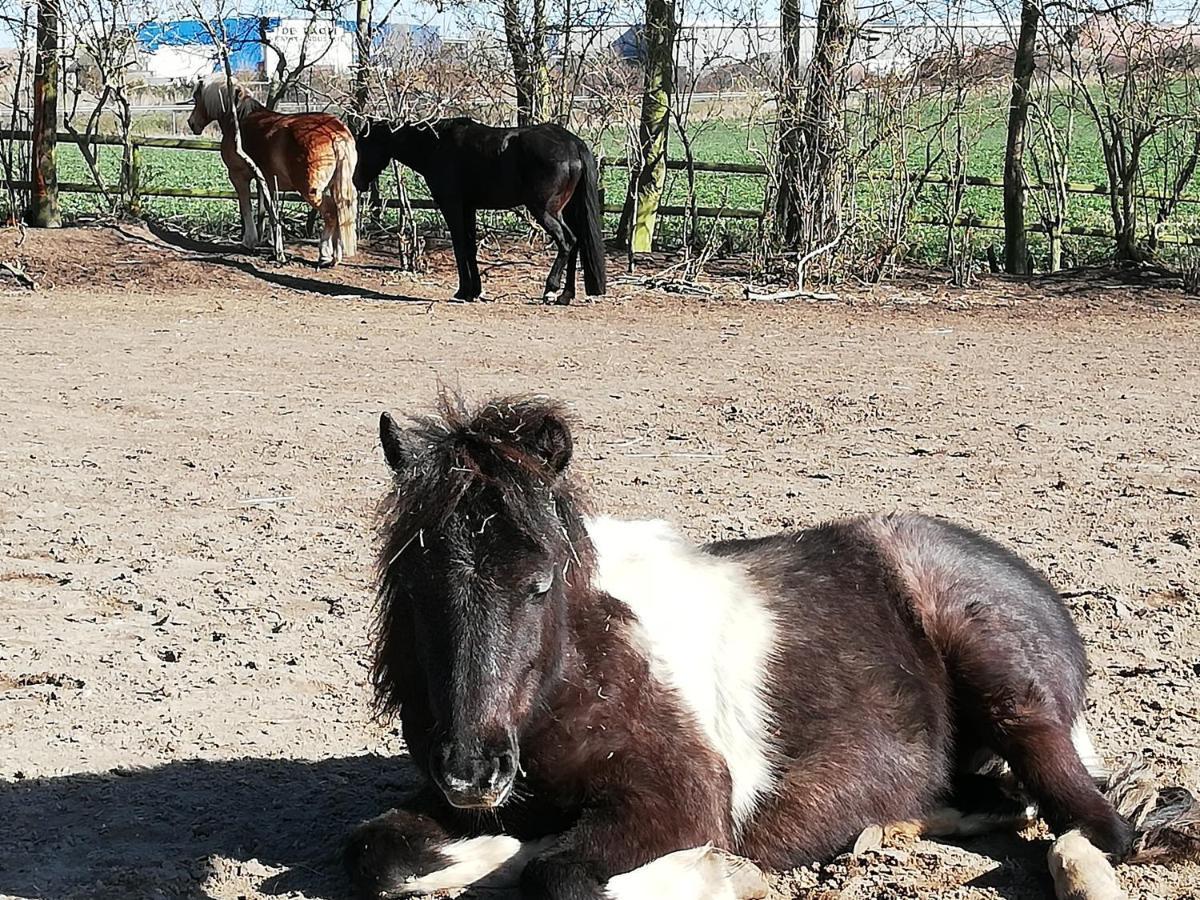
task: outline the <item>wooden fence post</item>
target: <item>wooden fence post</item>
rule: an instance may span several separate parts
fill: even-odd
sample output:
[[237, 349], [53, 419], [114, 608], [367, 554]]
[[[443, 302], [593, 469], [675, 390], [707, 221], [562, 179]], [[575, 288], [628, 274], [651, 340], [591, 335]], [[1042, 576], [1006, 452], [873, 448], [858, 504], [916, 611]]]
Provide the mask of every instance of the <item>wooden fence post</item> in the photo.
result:
[[129, 213], [135, 217], [141, 215], [140, 169], [141, 165], [141, 153], [139, 144], [131, 140], [130, 161], [128, 172], [127, 197]]

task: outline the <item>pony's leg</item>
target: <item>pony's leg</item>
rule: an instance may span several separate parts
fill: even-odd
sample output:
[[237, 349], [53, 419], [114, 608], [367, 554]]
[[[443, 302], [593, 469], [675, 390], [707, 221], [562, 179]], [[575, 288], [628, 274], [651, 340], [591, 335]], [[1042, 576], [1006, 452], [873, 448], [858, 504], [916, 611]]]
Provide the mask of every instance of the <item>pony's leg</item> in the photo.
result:
[[576, 242], [573, 235], [559, 217], [545, 209], [530, 205], [528, 209], [537, 222], [549, 233], [555, 245], [557, 253], [546, 280], [543, 298], [548, 302], [556, 298], [562, 287], [562, 275]]
[[1079, 831], [1071, 831], [1056, 839], [1048, 853], [1047, 860], [1058, 900], [1126, 900], [1127, 895], [1120, 886], [1114, 868], [1104, 854]]
[[576, 296], [576, 274], [579, 252], [578, 243], [576, 243], [569, 254], [567, 263], [563, 288], [556, 302], [561, 305], [569, 305]]
[[459, 286], [453, 300], [470, 301], [475, 299], [474, 280], [467, 260], [475, 257], [475, 248], [471, 239], [474, 235], [468, 232], [466, 226], [465, 211], [461, 202], [456, 199], [445, 201], [435, 198], [442, 210], [451, 238], [459, 280]]
[[464, 213], [464, 226], [466, 234], [466, 242], [469, 253], [466, 261], [469, 272], [471, 289], [471, 296], [476, 299], [484, 299], [481, 278], [479, 270], [477, 257], [478, 251], [477, 215], [476, 209], [466, 209]]
[[[564, 840], [560, 834], [526, 842], [501, 833], [457, 838], [433, 818], [410, 810], [395, 809], [363, 824], [351, 835], [344, 852], [346, 865], [357, 894], [372, 898], [409, 894], [424, 895], [464, 890], [511, 890], [522, 885], [526, 868]], [[768, 886], [764, 875], [753, 863], [708, 845], [670, 853], [629, 872], [612, 877], [606, 882], [594, 881], [588, 894], [554, 893], [559, 900], [582, 900], [586, 897], [607, 900], [756, 900], [767, 896]]]
[[248, 249], [257, 248], [259, 239], [254, 216], [254, 212], [251, 197], [251, 184], [249, 179], [235, 179], [231, 176], [237, 194], [243, 230], [242, 244]]
[[337, 244], [336, 238], [338, 226], [338, 214], [336, 204], [331, 195], [326, 193], [316, 210], [321, 214], [323, 225], [322, 237], [320, 241], [317, 266], [322, 267], [330, 267], [340, 260], [340, 248]]
[[752, 863], [706, 844], [701, 847], [671, 853], [630, 872], [612, 877], [604, 886], [604, 897], [608, 900], [755, 900], [768, 896], [769, 885], [762, 871]]
[[1077, 748], [1074, 722], [1064, 721], [1056, 703], [1028, 678], [1017, 660], [1008, 660], [1001, 649], [994, 646], [960, 654], [955, 667], [962, 682], [965, 706], [977, 711], [974, 722], [992, 748], [1009, 764], [1016, 779], [1033, 798], [1042, 814], [1059, 833], [1076, 827], [1104, 851], [1121, 857], [1129, 852], [1135, 833], [1101, 792]]
[[523, 842], [511, 836], [495, 834], [467, 836], [445, 825], [432, 815], [413, 809], [394, 809], [358, 826], [348, 840], [342, 855], [355, 890], [364, 897], [377, 897], [397, 894], [430, 894], [467, 888], [511, 888], [517, 886], [522, 871], [531, 859], [545, 851], [555, 839]]

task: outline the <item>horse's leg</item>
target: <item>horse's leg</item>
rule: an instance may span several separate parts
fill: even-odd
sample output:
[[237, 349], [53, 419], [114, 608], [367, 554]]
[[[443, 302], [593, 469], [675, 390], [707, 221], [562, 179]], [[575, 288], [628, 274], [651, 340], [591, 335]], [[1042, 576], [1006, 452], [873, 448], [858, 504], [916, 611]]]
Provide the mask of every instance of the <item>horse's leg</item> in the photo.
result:
[[255, 249], [258, 245], [258, 232], [255, 225], [254, 212], [251, 197], [251, 178], [234, 177], [231, 172], [231, 181], [233, 182], [238, 199], [243, 231], [242, 244], [248, 249]]
[[576, 296], [576, 274], [579, 252], [578, 241], [572, 247], [568, 257], [563, 288], [556, 302], [561, 305], [568, 305]]
[[558, 215], [550, 213], [546, 208], [530, 204], [527, 208], [534, 218], [550, 235], [555, 245], [557, 254], [546, 280], [543, 298], [546, 303], [555, 300], [562, 287], [562, 275], [575, 244], [574, 237]]
[[339, 261], [340, 248], [335, 248], [335, 241], [338, 225], [338, 213], [336, 204], [332, 196], [328, 193], [321, 198], [319, 205], [314, 208], [314, 212], [320, 212], [323, 224], [323, 229], [319, 247], [319, 252], [317, 266], [322, 267], [329, 267]]
[[441, 208], [449, 230], [458, 273], [459, 287], [452, 299], [463, 301], [475, 300], [474, 281], [467, 260], [475, 256], [475, 246], [468, 246], [468, 242], [472, 236], [467, 232], [464, 206], [457, 198], [445, 201], [435, 198]]
[[469, 252], [467, 264], [470, 275], [471, 291], [471, 296], [476, 299], [484, 299], [477, 258], [478, 250], [477, 217], [477, 210], [468, 208], [464, 212], [464, 223], [466, 234], [466, 241]]

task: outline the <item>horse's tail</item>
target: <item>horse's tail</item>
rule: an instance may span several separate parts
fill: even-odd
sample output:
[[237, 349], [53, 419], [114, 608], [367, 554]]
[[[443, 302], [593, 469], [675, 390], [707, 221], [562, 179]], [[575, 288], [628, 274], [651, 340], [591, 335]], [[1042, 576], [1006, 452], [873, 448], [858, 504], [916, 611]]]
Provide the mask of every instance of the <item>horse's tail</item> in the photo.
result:
[[603, 295], [606, 291], [605, 247], [602, 233], [603, 211], [600, 200], [598, 167], [594, 156], [588, 147], [580, 141], [580, 154], [584, 167], [583, 176], [566, 209], [568, 224], [577, 239], [582, 266], [585, 287], [587, 295]]
[[1165, 864], [1186, 860], [1192, 861], [1200, 859], [1200, 804], [1190, 792], [1180, 787], [1157, 788], [1147, 763], [1136, 757], [1111, 776], [1105, 790], [1106, 797], [1122, 817], [1133, 827], [1134, 837], [1132, 848], [1124, 862]]
[[330, 183], [330, 189], [335, 205], [337, 217], [337, 227], [335, 238], [340, 245], [342, 257], [351, 257], [357, 253], [356, 221], [357, 213], [357, 192], [353, 183], [353, 175], [357, 161], [357, 153], [354, 138], [350, 137], [339, 137], [334, 140], [335, 166], [333, 177]]

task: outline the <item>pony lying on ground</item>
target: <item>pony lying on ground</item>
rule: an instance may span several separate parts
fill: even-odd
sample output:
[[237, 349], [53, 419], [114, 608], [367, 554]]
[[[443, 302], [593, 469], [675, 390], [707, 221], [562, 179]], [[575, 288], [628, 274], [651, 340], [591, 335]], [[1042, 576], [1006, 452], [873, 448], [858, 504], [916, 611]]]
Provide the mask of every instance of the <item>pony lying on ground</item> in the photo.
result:
[[269, 110], [249, 95], [242, 86], [233, 81], [234, 103], [230, 103], [225, 75], [216, 74], [198, 83], [193, 95], [194, 107], [187, 122], [193, 133], [199, 134], [214, 120], [222, 131], [221, 154], [238, 197], [243, 230], [243, 245], [253, 250], [260, 243], [251, 205], [251, 188], [255, 181], [252, 170], [236, 151], [234, 120], [236, 114], [243, 149], [260, 170], [273, 194], [294, 190], [321, 215], [324, 224], [317, 265], [330, 266], [356, 253], [357, 194], [352, 181], [357, 159], [354, 137], [346, 125], [335, 116], [321, 113], [280, 114]]
[[344, 857], [358, 891], [373, 897], [512, 883], [528, 898], [727, 898], [762, 894], [762, 883], [717, 850], [728, 851], [777, 871], [825, 859], [846, 848], [868, 826], [910, 821], [923, 833], [972, 833], [1027, 821], [1026, 799], [1006, 795], [1005, 781], [1016, 781], [1058, 833], [1071, 832], [1056, 863], [1105, 877], [1108, 862], [1194, 852], [1194, 803], [1186, 791], [1142, 801], [1137, 825], [1121, 815], [1096, 785], [1104, 773], [1084, 725], [1085, 657], [1081, 639], [1058, 595], [1041, 575], [1001, 546], [964, 528], [919, 514], [875, 515], [757, 539], [690, 546], [667, 523], [590, 518], [567, 472], [574, 442], [560, 406], [543, 400], [498, 400], [471, 414], [454, 403], [405, 429], [383, 414], [382, 446], [395, 480], [384, 510], [374, 684], [381, 709], [400, 713], [404, 742], [428, 784], [411, 802], [363, 825], [349, 838]]
[[545, 283], [543, 301], [566, 305], [575, 297], [576, 261], [581, 258], [587, 295], [603, 295], [607, 286], [597, 163], [586, 142], [555, 123], [516, 128], [493, 128], [464, 117], [396, 126], [380, 121], [369, 121], [357, 136], [359, 161], [354, 178], [358, 190], [365, 190], [393, 159], [421, 174], [446, 222], [453, 245], [460, 283], [454, 299], [470, 301], [483, 297], [477, 258], [476, 211], [524, 207], [553, 239], [558, 252]]

